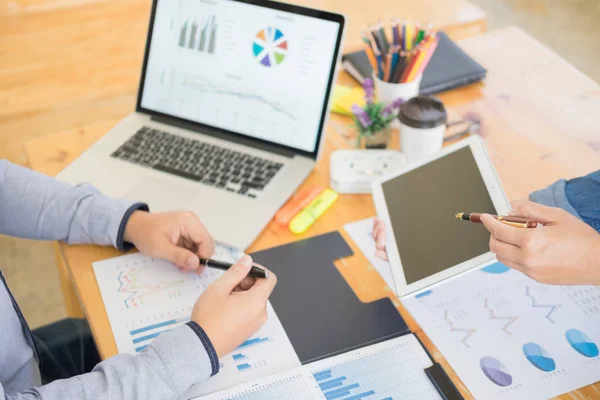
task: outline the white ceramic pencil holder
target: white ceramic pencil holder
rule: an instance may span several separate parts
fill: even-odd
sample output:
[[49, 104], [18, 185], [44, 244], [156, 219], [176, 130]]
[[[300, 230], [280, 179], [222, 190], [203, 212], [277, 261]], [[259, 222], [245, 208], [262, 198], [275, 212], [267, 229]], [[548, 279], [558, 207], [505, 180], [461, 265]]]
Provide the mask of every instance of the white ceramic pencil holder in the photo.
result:
[[383, 81], [374, 75], [373, 77], [377, 101], [386, 105], [399, 98], [402, 98], [405, 102], [419, 94], [419, 89], [422, 77], [422, 74], [418, 74], [413, 81], [405, 83], [395, 83]]

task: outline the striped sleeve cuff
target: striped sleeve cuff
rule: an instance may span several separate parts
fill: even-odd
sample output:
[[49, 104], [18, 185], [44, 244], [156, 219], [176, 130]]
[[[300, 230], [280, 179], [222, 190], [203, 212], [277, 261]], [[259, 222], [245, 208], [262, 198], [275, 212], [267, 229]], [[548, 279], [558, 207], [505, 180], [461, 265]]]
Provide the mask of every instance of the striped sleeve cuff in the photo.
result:
[[209, 338], [205, 332], [200, 326], [199, 324], [194, 321], [190, 321], [186, 323], [196, 334], [199, 338], [203, 345], [209, 357], [211, 365], [212, 371], [211, 376], [213, 376], [219, 372], [219, 368], [220, 366], [218, 357], [213, 345]]
[[131, 215], [136, 211], [143, 211], [148, 212], [149, 208], [147, 204], [141, 203], [135, 203], [126, 210], [121, 221], [118, 232], [117, 239], [117, 248], [121, 251], [127, 251], [131, 250], [134, 246], [132, 243], [126, 242], [124, 240], [125, 229]]

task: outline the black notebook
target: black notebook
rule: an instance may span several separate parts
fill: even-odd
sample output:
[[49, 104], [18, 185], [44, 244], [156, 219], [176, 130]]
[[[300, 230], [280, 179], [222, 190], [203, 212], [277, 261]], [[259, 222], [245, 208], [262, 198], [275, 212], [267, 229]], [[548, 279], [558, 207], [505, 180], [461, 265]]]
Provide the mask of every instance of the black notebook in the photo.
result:
[[[420, 94], [432, 94], [466, 85], [470, 83], [482, 80], [488, 72], [461, 49], [443, 32], [438, 32], [439, 43], [429, 63], [423, 72], [423, 76], [420, 87]], [[364, 77], [372, 75], [372, 68], [364, 50], [343, 55], [342, 62], [345, 69], [352, 77], [362, 84]]]

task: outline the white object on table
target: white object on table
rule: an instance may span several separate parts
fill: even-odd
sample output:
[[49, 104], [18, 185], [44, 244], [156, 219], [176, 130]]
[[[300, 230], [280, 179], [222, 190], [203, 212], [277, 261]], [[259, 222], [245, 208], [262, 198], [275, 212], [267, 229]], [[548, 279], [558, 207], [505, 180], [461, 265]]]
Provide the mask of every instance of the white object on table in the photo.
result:
[[376, 76], [373, 76], [376, 93], [376, 100], [386, 105], [401, 97], [405, 101], [409, 100], [409, 99], [418, 95], [422, 76], [420, 73], [413, 81], [405, 83], [395, 83], [383, 81]]
[[400, 168], [405, 165], [403, 153], [393, 150], [337, 150], [331, 153], [330, 172], [330, 182], [332, 189], [341, 194], [356, 193], [371, 193], [372, 181]]
[[441, 151], [443, 143], [444, 135], [447, 126], [444, 124], [431, 128], [416, 128], [406, 125], [400, 121], [400, 142], [402, 151], [405, 155], [406, 162], [411, 163], [419, 160], [424, 157]]
[[208, 400], [229, 400], [233, 399], [256, 400], [315, 400], [340, 398], [354, 399], [365, 398], [392, 398], [396, 400], [437, 400], [441, 397], [427, 376], [424, 370], [432, 365], [431, 360], [413, 333], [400, 337], [305, 365], [282, 373], [241, 385], [197, 399]]

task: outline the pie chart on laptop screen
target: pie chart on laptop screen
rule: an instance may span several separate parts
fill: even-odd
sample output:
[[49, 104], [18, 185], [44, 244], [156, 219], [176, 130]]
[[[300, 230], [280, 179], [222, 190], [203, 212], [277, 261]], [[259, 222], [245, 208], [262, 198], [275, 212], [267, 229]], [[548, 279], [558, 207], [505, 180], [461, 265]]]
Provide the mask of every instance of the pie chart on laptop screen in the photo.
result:
[[262, 66], [267, 67], [274, 67], [283, 63], [287, 55], [288, 47], [288, 42], [287, 38], [281, 30], [273, 27], [267, 27], [258, 31], [255, 36], [253, 42], [253, 55]]

